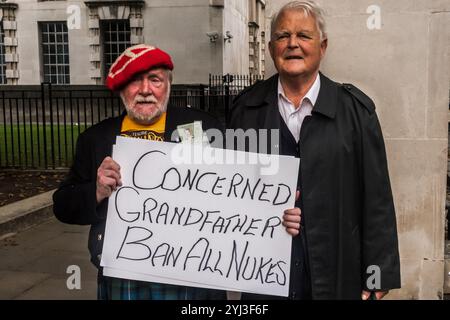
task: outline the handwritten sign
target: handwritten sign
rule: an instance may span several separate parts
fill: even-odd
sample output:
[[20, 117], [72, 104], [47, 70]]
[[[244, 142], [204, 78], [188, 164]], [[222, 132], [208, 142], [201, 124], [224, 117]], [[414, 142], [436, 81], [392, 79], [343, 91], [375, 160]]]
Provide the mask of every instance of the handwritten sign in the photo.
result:
[[230, 159], [246, 156], [244, 152], [208, 148], [210, 155], [209, 164], [199, 161], [179, 161], [180, 148], [192, 148], [177, 144], [118, 137], [112, 156], [121, 166], [122, 185], [109, 199], [105, 237], [101, 263], [107, 276], [155, 282], [284, 296], [288, 296], [291, 243], [291, 238], [282, 225], [282, 214], [285, 209], [294, 207], [299, 159], [283, 156], [268, 156], [270, 160], [279, 161], [279, 171], [273, 175], [260, 175], [260, 163], [230, 163]]

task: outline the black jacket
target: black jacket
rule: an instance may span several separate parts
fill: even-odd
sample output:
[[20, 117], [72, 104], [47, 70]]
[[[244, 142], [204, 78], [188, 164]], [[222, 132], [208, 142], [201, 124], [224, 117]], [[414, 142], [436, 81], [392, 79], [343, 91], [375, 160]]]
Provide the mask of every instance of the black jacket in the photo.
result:
[[[97, 170], [104, 158], [111, 155], [116, 136], [120, 135], [121, 126], [124, 115], [107, 119], [91, 127], [79, 135], [77, 142], [75, 158], [67, 178], [63, 181], [53, 196], [54, 204], [54, 215], [62, 222], [72, 224], [91, 225], [88, 244], [92, 263], [99, 268], [105, 228], [108, 203], [108, 199], [103, 200], [98, 206], [96, 202], [96, 186]], [[223, 126], [217, 119], [207, 113], [197, 109], [174, 107], [168, 105], [164, 141], [170, 141], [173, 132], [178, 125], [200, 120], [204, 131], [211, 129], [218, 129], [223, 131]]]
[[[301, 128], [301, 138], [298, 145], [301, 160], [300, 164], [301, 198], [296, 205], [302, 209], [302, 218], [305, 224], [303, 231], [306, 239], [313, 299], [361, 299], [361, 290], [366, 288], [368, 278], [372, 279], [373, 271], [366, 272], [369, 266], [379, 266], [381, 285], [379, 289], [386, 290], [400, 287], [400, 267], [395, 212], [389, 177], [384, 143], [381, 130], [372, 100], [352, 85], [339, 85], [321, 74], [321, 85], [318, 98], [312, 112], [312, 116], [306, 117]], [[256, 84], [245, 91], [235, 99], [228, 127], [234, 129], [279, 129], [282, 119], [278, 110], [277, 94], [278, 74], [267, 80]]]

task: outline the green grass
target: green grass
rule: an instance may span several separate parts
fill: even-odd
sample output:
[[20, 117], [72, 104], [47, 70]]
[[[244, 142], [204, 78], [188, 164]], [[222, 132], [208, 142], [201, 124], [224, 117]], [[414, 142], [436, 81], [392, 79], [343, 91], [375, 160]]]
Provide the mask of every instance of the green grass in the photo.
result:
[[[48, 125], [44, 126], [35, 124], [20, 125], [0, 124], [0, 168], [11, 167], [34, 168], [49, 168], [53, 167], [53, 158], [55, 163], [55, 167], [68, 167], [71, 165], [76, 142], [79, 133], [85, 130], [86, 126], [83, 125], [70, 127], [72, 126], [53, 125], [53, 144], [52, 141], [52, 126]], [[48, 152], [45, 158], [45, 148]], [[58, 130], [59, 132], [59, 140], [58, 137]]]

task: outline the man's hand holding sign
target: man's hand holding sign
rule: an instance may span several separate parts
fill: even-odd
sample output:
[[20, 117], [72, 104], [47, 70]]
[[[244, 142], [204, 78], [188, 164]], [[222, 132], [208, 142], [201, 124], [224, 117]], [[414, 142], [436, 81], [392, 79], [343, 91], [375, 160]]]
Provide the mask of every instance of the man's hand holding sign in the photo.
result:
[[102, 162], [97, 172], [96, 195], [97, 203], [99, 203], [110, 196], [113, 191], [117, 190], [117, 187], [122, 185], [121, 181], [120, 172], [120, 166], [110, 157], [106, 157]]

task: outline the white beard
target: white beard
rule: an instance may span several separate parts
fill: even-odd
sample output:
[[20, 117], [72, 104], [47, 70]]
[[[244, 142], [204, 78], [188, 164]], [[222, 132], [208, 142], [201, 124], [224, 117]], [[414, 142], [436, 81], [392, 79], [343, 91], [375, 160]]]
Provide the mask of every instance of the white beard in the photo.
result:
[[[156, 122], [162, 114], [166, 112], [170, 96], [171, 86], [169, 82], [166, 94], [162, 102], [158, 102], [153, 95], [146, 98], [141, 96], [137, 95], [132, 103], [133, 107], [130, 107], [126, 102], [124, 97], [122, 93], [120, 93], [120, 96], [127, 112], [127, 115], [134, 121], [139, 124], [144, 125], [149, 125]], [[152, 113], [148, 114], [144, 114], [140, 113], [135, 108], [137, 101], [146, 101], [147, 98], [150, 101], [155, 101], [155, 109]]]

